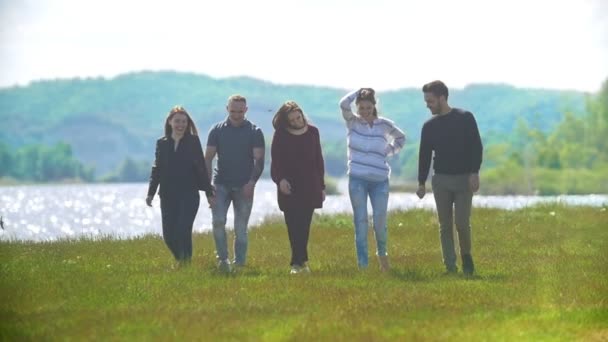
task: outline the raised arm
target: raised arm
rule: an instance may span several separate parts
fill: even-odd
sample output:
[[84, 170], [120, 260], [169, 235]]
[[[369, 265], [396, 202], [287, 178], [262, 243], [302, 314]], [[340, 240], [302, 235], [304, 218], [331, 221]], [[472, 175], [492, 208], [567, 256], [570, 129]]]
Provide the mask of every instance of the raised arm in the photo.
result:
[[340, 100], [339, 104], [342, 114], [343, 117], [347, 122], [352, 120], [357, 117], [356, 116], [352, 111], [351, 106], [354, 101], [359, 93], [359, 89], [351, 92], [346, 95]]
[[400, 150], [404, 147], [405, 141], [406, 139], [404, 133], [393, 123], [391, 127], [388, 132], [390, 142], [388, 146], [389, 146], [389, 150], [386, 156], [392, 156], [398, 154]]

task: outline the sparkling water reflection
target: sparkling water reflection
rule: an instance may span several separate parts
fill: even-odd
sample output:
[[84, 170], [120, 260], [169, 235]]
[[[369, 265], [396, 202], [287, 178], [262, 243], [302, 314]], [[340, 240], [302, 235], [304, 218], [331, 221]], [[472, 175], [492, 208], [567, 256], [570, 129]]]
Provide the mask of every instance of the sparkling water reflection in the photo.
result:
[[[144, 200], [147, 189], [147, 184], [92, 184], [20, 186], [0, 187], [0, 215], [4, 218], [5, 229], [0, 231], [0, 240], [54, 241], [60, 239], [85, 237], [92, 238], [108, 237], [123, 238], [135, 237], [147, 234], [161, 234], [161, 218], [158, 198], [155, 198], [152, 208], [147, 207]], [[541, 197], [537, 196], [474, 196], [474, 206], [515, 209], [546, 202], [557, 202], [572, 205], [608, 206], [608, 195], [585, 195], [576, 196]], [[259, 224], [268, 215], [280, 215], [276, 200], [276, 188], [272, 182], [263, 179], [258, 185], [250, 222], [252, 226]], [[435, 209], [432, 195], [420, 200], [412, 193], [390, 193], [389, 210], [406, 210], [416, 208]], [[328, 196], [323, 209], [316, 212], [327, 213], [352, 212], [346, 189], [346, 185], [343, 181], [339, 187], [344, 195]], [[211, 230], [211, 212], [203, 198], [194, 226], [196, 232], [205, 232]], [[228, 227], [232, 226], [233, 215], [231, 209], [228, 214]]]

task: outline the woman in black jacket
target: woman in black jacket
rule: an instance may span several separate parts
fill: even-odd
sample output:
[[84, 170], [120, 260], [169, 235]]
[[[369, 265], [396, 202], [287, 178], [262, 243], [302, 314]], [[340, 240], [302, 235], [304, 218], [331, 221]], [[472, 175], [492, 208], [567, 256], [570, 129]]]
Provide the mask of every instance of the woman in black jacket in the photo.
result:
[[205, 191], [208, 196], [212, 196], [213, 192], [205, 165], [204, 156], [196, 127], [190, 116], [182, 106], [176, 106], [169, 113], [166, 119], [164, 131], [165, 135], [157, 140], [154, 165], [152, 166], [146, 203], [149, 207], [160, 184], [159, 192], [161, 207], [163, 237], [166, 244], [179, 263], [188, 263], [192, 256], [192, 235], [193, 223], [197, 213], [200, 201], [199, 190]]

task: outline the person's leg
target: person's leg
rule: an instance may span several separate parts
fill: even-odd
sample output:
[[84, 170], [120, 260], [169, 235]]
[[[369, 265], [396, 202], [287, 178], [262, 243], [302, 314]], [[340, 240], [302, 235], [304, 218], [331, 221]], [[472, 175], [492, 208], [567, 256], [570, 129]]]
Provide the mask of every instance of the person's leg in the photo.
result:
[[296, 239], [296, 232], [297, 230], [295, 224], [296, 219], [297, 209], [287, 209], [282, 213], [284, 213], [284, 217], [287, 228], [290, 243], [291, 251], [291, 256], [290, 265], [293, 266], [295, 265], [296, 255], [295, 257], [296, 249], [295, 243]]
[[361, 268], [366, 268], [368, 265], [368, 238], [367, 234], [368, 230], [368, 223], [367, 204], [368, 192], [367, 181], [350, 176], [349, 179], [349, 195], [353, 211], [353, 217], [355, 232], [355, 241], [358, 265]]
[[227, 188], [220, 184], [216, 184], [215, 189], [215, 204], [212, 209], [212, 225], [213, 233], [216, 249], [216, 253], [218, 261], [223, 262], [228, 262], [228, 255], [226, 229], [225, 230], [227, 212], [230, 205], [230, 197]]
[[472, 200], [473, 194], [468, 187], [468, 177], [462, 177], [461, 183], [464, 183], [463, 190], [455, 193], [455, 201], [454, 205], [455, 209], [455, 221], [457, 230], [462, 261], [463, 271], [466, 274], [473, 274], [474, 270], [473, 260], [471, 254], [471, 232], [470, 219], [472, 204]]
[[373, 212], [373, 218], [374, 232], [377, 248], [376, 253], [380, 262], [381, 269], [385, 271], [389, 269], [387, 249], [387, 213], [389, 193], [389, 182], [387, 179], [386, 181], [370, 183], [370, 190], [369, 194]]
[[433, 194], [436, 202], [437, 212], [440, 228], [440, 237], [444, 264], [448, 272], [457, 272], [456, 262], [456, 258], [454, 246], [453, 227], [453, 214], [454, 192], [450, 190], [449, 183], [449, 176], [439, 175], [434, 175], [432, 179]]
[[314, 208], [302, 208], [301, 213], [301, 227], [302, 233], [300, 247], [302, 257], [301, 258], [301, 265], [305, 265], [308, 261], [308, 254], [307, 247], [309, 239], [311, 226], [312, 217], [313, 217]]
[[181, 198], [180, 211], [178, 218], [177, 226], [179, 234], [178, 246], [179, 246], [180, 259], [187, 262], [191, 260], [192, 256], [192, 239], [193, 223], [197, 214], [200, 202], [200, 196], [197, 192], [190, 194], [186, 194]]
[[160, 201], [163, 236], [164, 241], [167, 246], [176, 260], [179, 260], [179, 253], [177, 243], [177, 236], [176, 227], [178, 215], [178, 207], [179, 203], [175, 198], [161, 197]]
[[253, 203], [253, 198], [245, 198], [242, 193], [242, 189], [232, 191], [234, 211], [234, 229], [235, 235], [234, 246], [235, 264], [238, 266], [244, 266], [246, 262], [248, 243], [248, 225]]

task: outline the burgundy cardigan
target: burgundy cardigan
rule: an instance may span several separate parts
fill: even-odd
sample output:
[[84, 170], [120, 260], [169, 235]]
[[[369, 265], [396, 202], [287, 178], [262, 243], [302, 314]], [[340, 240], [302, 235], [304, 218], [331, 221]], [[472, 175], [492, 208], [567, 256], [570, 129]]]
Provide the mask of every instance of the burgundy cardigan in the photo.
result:
[[[321, 149], [319, 131], [315, 126], [308, 125], [308, 129], [303, 135], [295, 135], [290, 133], [285, 129], [275, 130], [271, 146], [271, 178], [277, 185], [278, 202], [280, 210], [303, 208], [321, 208], [323, 203], [322, 192], [325, 188], [324, 177], [324, 161]], [[291, 185], [292, 194], [286, 195], [280, 192], [278, 185], [282, 179], [286, 179]]]

